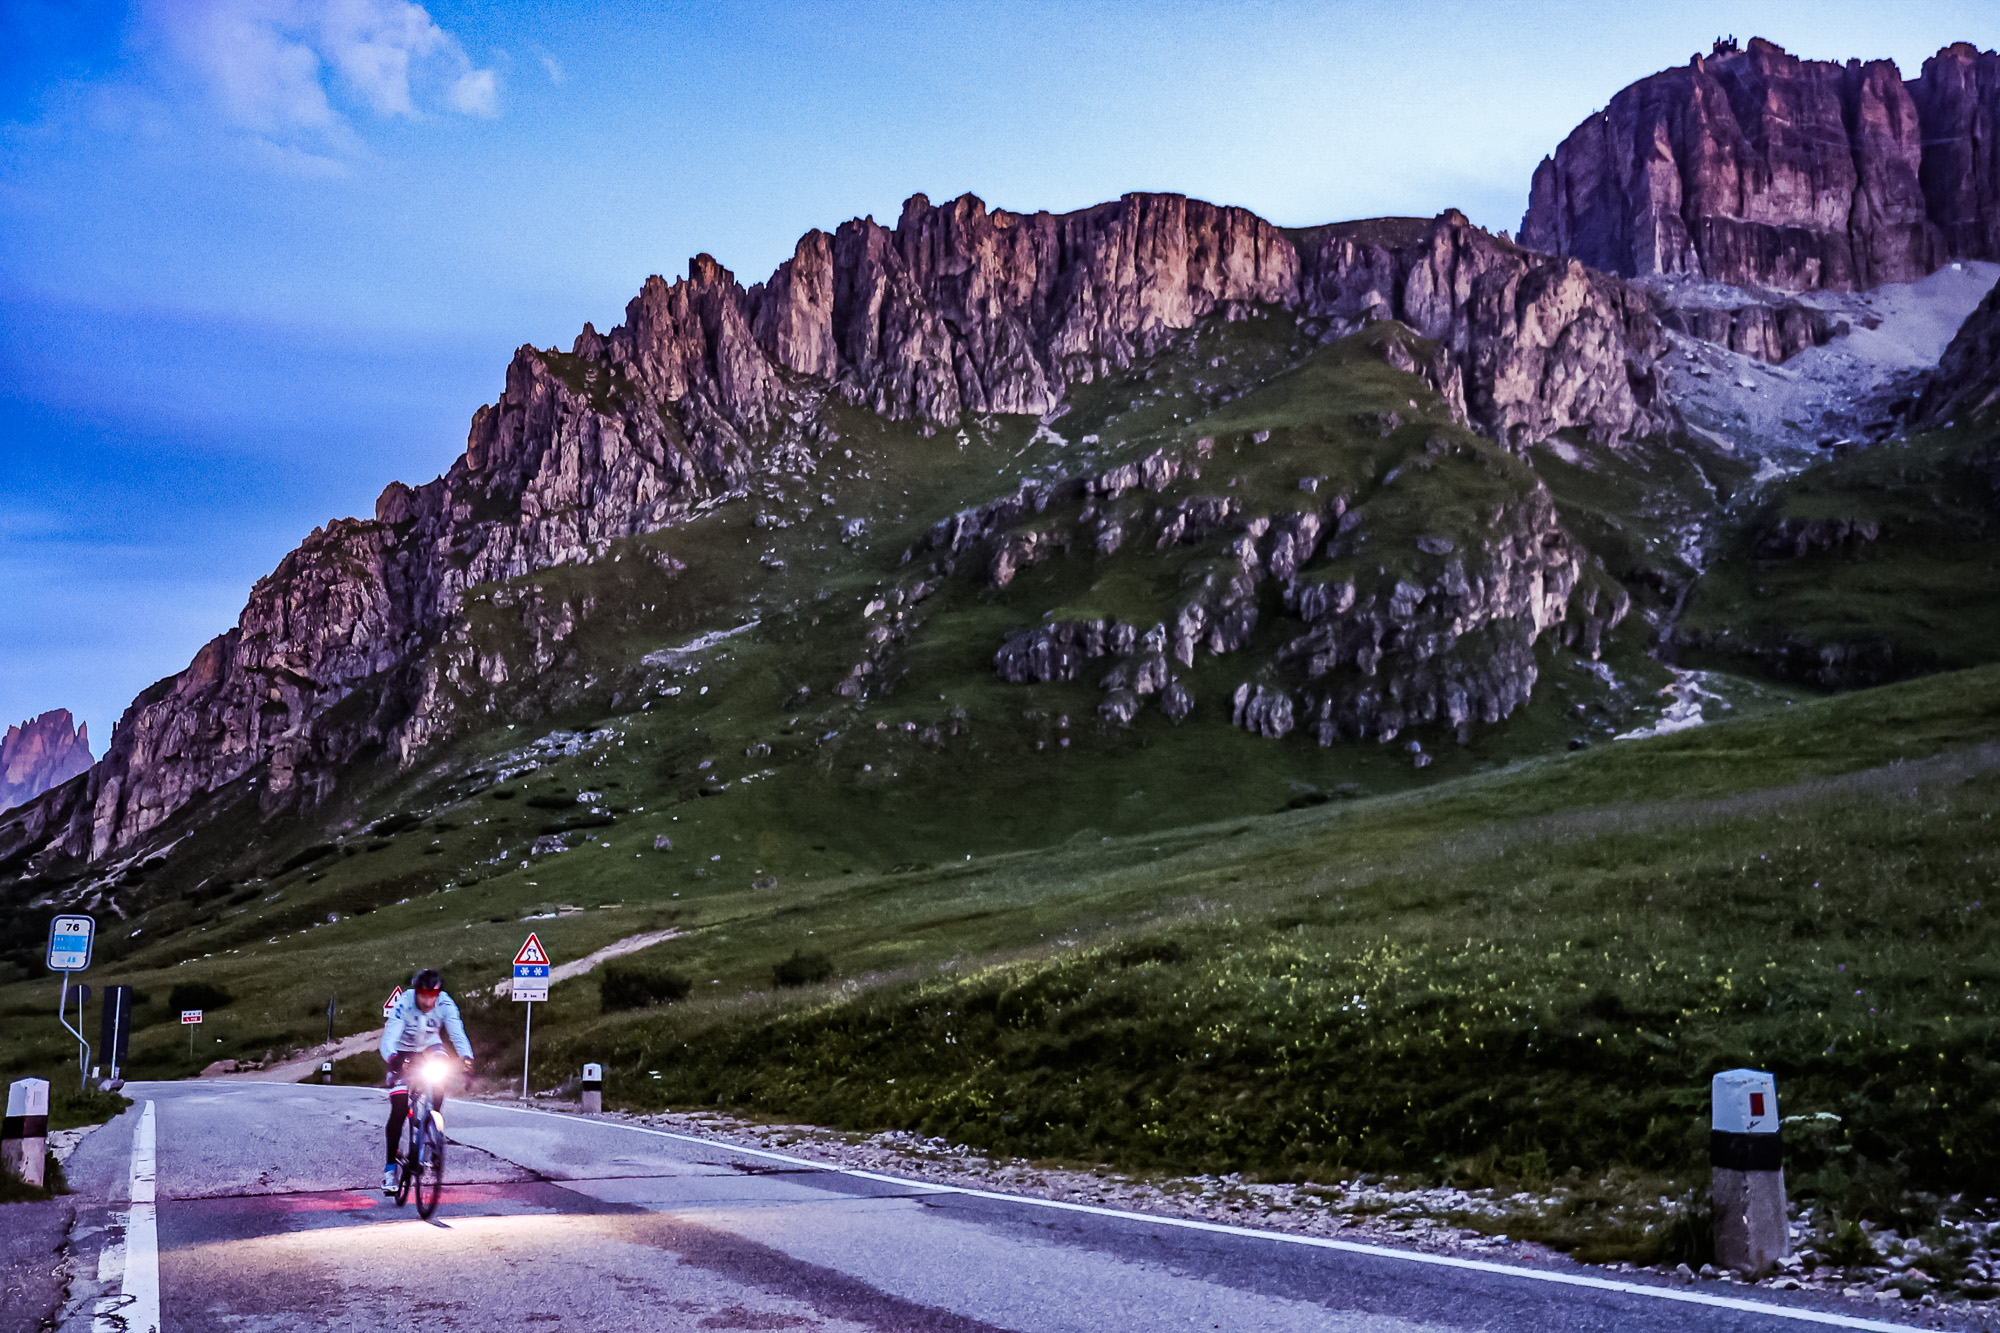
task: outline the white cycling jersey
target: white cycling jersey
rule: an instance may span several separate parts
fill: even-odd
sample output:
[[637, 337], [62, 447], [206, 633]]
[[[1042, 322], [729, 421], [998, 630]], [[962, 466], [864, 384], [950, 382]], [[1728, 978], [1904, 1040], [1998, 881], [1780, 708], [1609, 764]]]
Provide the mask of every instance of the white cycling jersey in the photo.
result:
[[474, 1052], [465, 1031], [458, 1007], [448, 993], [440, 993], [434, 1006], [427, 1012], [417, 1007], [415, 991], [406, 991], [398, 1000], [387, 1019], [380, 1044], [380, 1054], [385, 1061], [398, 1052], [419, 1052], [445, 1044], [444, 1038], [449, 1037], [449, 1045], [465, 1058], [472, 1059]]

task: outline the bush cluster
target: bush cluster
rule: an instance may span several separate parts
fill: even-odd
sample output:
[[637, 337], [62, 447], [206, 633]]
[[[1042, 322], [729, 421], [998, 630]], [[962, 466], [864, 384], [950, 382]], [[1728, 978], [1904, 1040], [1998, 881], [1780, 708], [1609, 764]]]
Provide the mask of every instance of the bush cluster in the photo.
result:
[[826, 953], [807, 953], [796, 950], [790, 957], [774, 965], [772, 971], [774, 984], [780, 988], [797, 988], [825, 981], [833, 975], [833, 965]]
[[691, 992], [692, 982], [684, 976], [670, 970], [651, 969], [642, 965], [612, 963], [602, 970], [600, 982], [600, 1004], [603, 1012], [639, 1009], [682, 1000]]
[[175, 984], [169, 993], [168, 1006], [170, 1011], [222, 1009], [234, 1001], [234, 995], [224, 987], [209, 982], [193, 981]]

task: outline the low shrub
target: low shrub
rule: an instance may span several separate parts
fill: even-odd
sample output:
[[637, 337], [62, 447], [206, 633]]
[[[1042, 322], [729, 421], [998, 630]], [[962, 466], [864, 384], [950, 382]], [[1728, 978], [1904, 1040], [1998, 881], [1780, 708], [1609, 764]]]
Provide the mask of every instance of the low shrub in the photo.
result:
[[676, 972], [614, 963], [602, 970], [600, 984], [600, 1004], [603, 1012], [638, 1009], [674, 1002], [685, 998], [692, 989], [692, 982]]
[[169, 1011], [198, 1010], [208, 1010], [224, 1008], [233, 1002], [234, 995], [221, 985], [199, 981], [177, 983], [173, 986], [168, 997]]
[[773, 966], [773, 981], [778, 988], [795, 988], [822, 982], [833, 976], [833, 963], [825, 953], [795, 951], [792, 956]]

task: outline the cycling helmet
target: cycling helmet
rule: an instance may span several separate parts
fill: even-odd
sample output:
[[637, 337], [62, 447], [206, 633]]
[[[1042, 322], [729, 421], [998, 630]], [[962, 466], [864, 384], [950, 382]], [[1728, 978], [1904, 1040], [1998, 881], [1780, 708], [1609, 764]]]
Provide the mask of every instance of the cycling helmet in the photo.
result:
[[435, 995], [443, 989], [441, 973], [434, 969], [427, 968], [418, 972], [412, 979], [411, 989], [421, 994]]

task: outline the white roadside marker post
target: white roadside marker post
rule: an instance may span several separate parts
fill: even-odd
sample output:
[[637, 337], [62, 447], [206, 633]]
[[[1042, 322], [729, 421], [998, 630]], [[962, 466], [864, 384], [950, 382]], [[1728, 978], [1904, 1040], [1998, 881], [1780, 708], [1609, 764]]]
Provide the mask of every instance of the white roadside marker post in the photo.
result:
[[583, 1067], [581, 1084], [580, 1109], [584, 1114], [599, 1114], [602, 1110], [602, 1091], [603, 1075], [601, 1063], [586, 1063]]
[[1737, 1069], [1716, 1074], [1712, 1080], [1711, 1191], [1715, 1221], [1715, 1256], [1718, 1266], [1752, 1277], [1766, 1272], [1789, 1252], [1789, 1230], [1774, 1075], [1764, 1071]]
[[4, 1120], [0, 1122], [0, 1172], [37, 1187], [45, 1186], [46, 1142], [50, 1086], [45, 1079], [25, 1078], [13, 1082], [9, 1088]]

